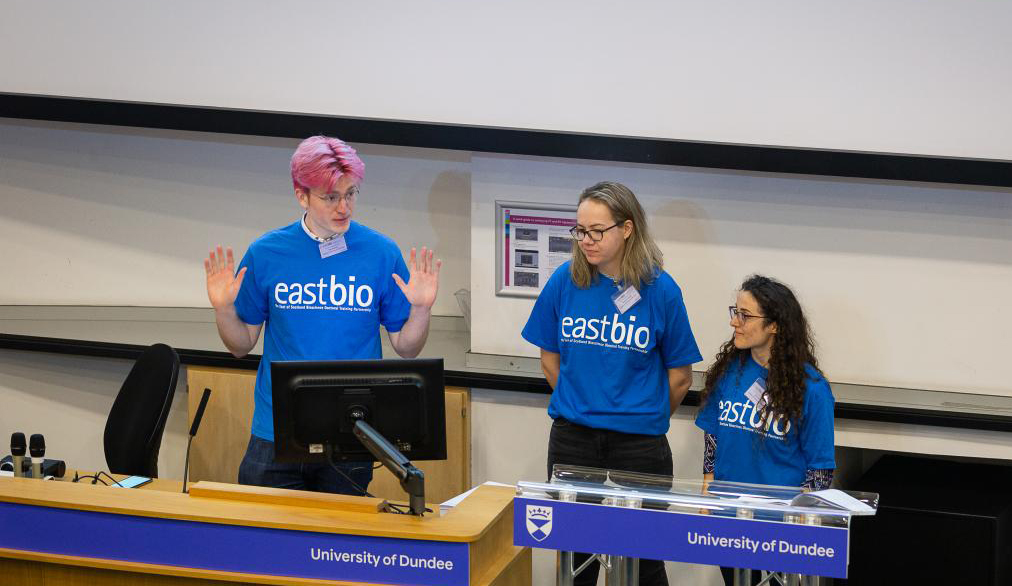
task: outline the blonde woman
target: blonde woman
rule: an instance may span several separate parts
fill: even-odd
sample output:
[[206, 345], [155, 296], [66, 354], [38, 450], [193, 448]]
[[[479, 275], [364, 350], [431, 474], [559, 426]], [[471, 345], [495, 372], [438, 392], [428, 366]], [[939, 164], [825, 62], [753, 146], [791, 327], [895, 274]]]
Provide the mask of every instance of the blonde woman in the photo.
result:
[[[679, 286], [663, 269], [662, 253], [651, 238], [643, 210], [632, 191], [618, 182], [603, 182], [586, 189], [579, 198], [577, 224], [571, 231], [574, 242], [572, 259], [555, 271], [539, 296], [522, 334], [525, 339], [541, 349], [541, 367], [553, 391], [547, 414], [554, 419], [548, 449], [548, 476], [556, 463], [669, 475], [673, 472], [671, 451], [665, 436], [670, 418], [690, 387], [692, 364], [702, 359], [689, 324]], [[668, 584], [662, 561], [641, 560], [640, 584]], [[597, 562], [578, 575], [575, 584], [597, 584]], [[578, 554], [575, 564], [578, 568], [586, 557]]]

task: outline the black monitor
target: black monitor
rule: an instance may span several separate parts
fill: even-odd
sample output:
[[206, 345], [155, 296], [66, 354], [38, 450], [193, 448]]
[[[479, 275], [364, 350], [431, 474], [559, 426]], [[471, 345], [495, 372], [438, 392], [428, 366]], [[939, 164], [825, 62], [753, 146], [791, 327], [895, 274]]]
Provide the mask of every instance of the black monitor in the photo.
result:
[[409, 460], [446, 460], [446, 444], [443, 369], [443, 359], [413, 359], [405, 360], [305, 361], [276, 361], [271, 363], [275, 449], [275, 460], [282, 462], [326, 462], [329, 454], [334, 461], [377, 461], [377, 457], [358, 440], [354, 432], [356, 422], [362, 420], [385, 438]]

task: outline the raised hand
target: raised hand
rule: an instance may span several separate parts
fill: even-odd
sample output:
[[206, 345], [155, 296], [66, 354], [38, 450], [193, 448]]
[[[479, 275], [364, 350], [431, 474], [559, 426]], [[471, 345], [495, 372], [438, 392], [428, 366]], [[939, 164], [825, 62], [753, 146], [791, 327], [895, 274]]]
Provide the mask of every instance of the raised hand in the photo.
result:
[[216, 309], [224, 309], [234, 304], [241, 286], [247, 267], [242, 267], [236, 275], [235, 270], [235, 264], [233, 250], [229, 247], [224, 251], [219, 245], [216, 250], [212, 249], [204, 263], [207, 280], [207, 292], [210, 303]]
[[416, 259], [416, 249], [412, 247], [407, 265], [409, 272], [409, 280], [406, 284], [398, 274], [392, 274], [393, 278], [411, 305], [428, 308], [434, 304], [438, 290], [438, 277], [442, 262], [439, 258], [433, 262], [434, 251], [422, 248]]

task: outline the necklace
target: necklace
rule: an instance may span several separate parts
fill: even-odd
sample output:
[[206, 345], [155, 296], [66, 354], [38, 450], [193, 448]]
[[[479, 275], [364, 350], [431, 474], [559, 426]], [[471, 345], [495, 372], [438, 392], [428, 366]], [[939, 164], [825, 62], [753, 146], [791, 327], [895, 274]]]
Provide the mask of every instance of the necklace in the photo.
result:
[[617, 289], [621, 290], [623, 288], [622, 287], [618, 279], [617, 279], [613, 276], [603, 272], [603, 271], [598, 270], [599, 274], [613, 281], [614, 284]]

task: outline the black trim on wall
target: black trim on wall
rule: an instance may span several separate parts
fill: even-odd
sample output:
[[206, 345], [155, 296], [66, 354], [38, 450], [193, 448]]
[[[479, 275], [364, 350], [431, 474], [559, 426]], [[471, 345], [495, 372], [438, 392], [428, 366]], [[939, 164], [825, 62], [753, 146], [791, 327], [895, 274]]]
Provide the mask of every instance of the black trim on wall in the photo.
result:
[[[836, 403], [835, 416], [840, 418], [1007, 432], [1012, 431], [1012, 417], [921, 409], [844, 403]], [[62, 354], [135, 360], [146, 347], [137, 345], [7, 334], [0, 334], [0, 349], [46, 352]], [[443, 373], [445, 384], [459, 387], [549, 394], [551, 389], [543, 378], [447, 370]], [[253, 355], [238, 359], [227, 353], [175, 348], [182, 364], [188, 365], [257, 370], [261, 356]], [[691, 390], [682, 403], [689, 406], [699, 406], [699, 393]]]
[[1012, 162], [1005, 161], [902, 155], [683, 141], [442, 124], [365, 119], [287, 113], [0, 93], [0, 117], [276, 137], [301, 138], [321, 133], [340, 137], [348, 142], [498, 153], [765, 172], [1006, 187], [1012, 187]]

